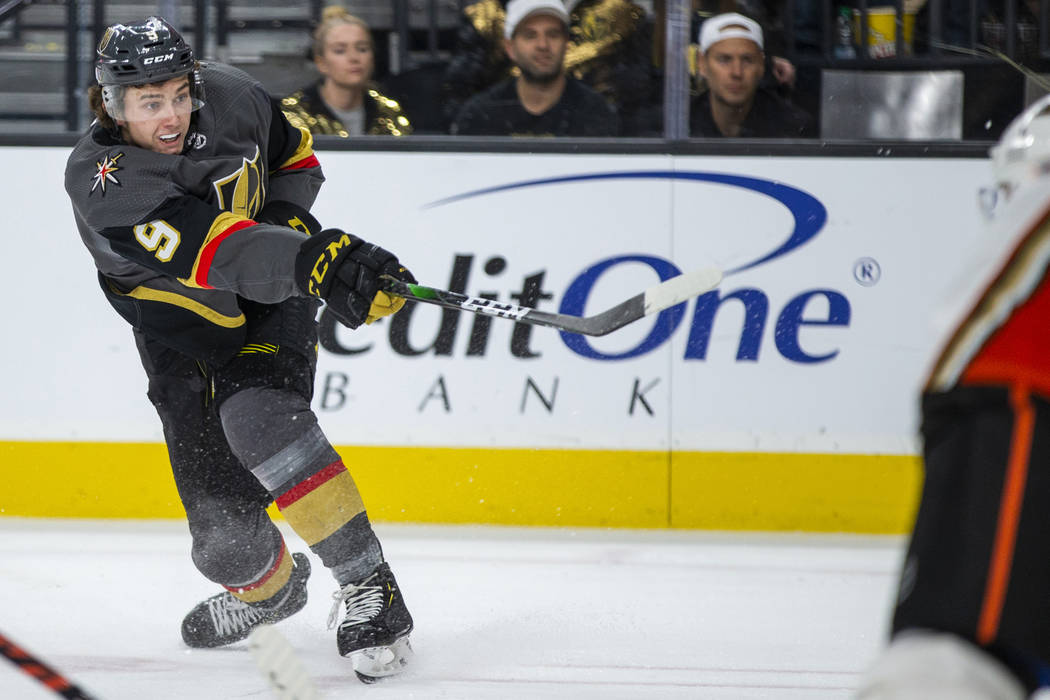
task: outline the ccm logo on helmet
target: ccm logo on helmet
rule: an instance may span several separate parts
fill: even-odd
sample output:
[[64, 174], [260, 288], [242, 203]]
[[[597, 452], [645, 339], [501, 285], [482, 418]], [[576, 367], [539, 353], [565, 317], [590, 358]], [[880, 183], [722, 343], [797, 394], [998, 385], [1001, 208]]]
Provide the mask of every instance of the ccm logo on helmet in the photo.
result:
[[150, 57], [143, 59], [143, 64], [145, 65], [156, 64], [172, 60], [174, 59], [174, 52], [166, 55]]

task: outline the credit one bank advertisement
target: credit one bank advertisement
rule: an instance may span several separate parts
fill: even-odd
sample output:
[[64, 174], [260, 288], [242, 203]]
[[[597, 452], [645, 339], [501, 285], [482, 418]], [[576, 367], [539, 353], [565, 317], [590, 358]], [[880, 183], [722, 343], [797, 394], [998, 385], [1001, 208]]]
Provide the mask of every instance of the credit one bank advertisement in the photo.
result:
[[323, 225], [338, 225], [390, 246], [423, 284], [560, 313], [590, 316], [680, 272], [716, 265], [726, 275], [717, 289], [604, 337], [595, 338], [421, 305], [360, 331], [346, 331], [325, 318], [314, 406], [334, 439], [390, 444], [881, 453], [915, 453], [919, 388], [936, 345], [928, 321], [967, 240], [979, 232], [975, 193], [987, 167], [983, 161], [626, 157], [609, 156], [323, 154], [329, 181], [316, 209]]
[[[561, 313], [591, 316], [683, 271], [713, 266], [725, 271], [718, 288], [600, 339], [419, 304], [353, 332], [324, 315], [313, 406], [334, 444], [910, 454], [916, 451], [918, 392], [938, 342], [931, 330], [934, 302], [949, 289], [981, 227], [975, 191], [989, 179], [985, 160], [318, 152], [327, 178], [313, 211], [319, 220], [394, 250], [422, 284]], [[3, 280], [9, 327], [18, 330], [0, 350], [10, 373], [0, 416], [3, 439], [160, 441], [162, 437], [128, 327], [103, 300], [89, 255], [79, 241], [61, 182], [67, 148], [7, 148], [11, 162], [33, 163], [33, 178], [16, 168], [0, 176], [6, 193], [33, 213], [32, 226], [0, 241], [6, 259], [16, 261]]]

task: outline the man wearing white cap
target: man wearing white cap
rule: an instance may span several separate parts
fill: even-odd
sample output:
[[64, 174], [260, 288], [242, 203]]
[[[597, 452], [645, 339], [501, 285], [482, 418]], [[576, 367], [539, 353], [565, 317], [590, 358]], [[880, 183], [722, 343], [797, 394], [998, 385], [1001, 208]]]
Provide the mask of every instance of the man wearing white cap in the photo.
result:
[[[653, 27], [659, 13], [648, 12], [633, 0], [565, 0], [564, 5], [569, 17], [569, 40], [564, 63], [567, 75], [578, 79], [601, 95], [617, 110], [622, 136], [657, 134], [663, 122], [660, 113], [662, 81], [653, 60]], [[468, 0], [463, 4], [453, 52], [442, 76], [441, 94], [444, 110], [450, 125], [466, 101], [503, 80], [517, 75], [517, 70], [503, 49], [507, 0]]]
[[760, 86], [764, 71], [765, 58], [762, 29], [756, 21], [737, 13], [725, 13], [708, 18], [701, 26], [699, 36], [699, 72], [705, 78], [708, 90], [692, 102], [690, 120], [690, 135], [706, 137], [799, 138], [813, 136], [810, 132], [811, 119], [805, 112]]
[[564, 60], [569, 38], [569, 16], [561, 0], [512, 0], [507, 4], [503, 48], [520, 71], [520, 76], [502, 82], [469, 100], [460, 111], [452, 125], [452, 134], [498, 136], [617, 136], [619, 125], [616, 113], [599, 94], [565, 73]]

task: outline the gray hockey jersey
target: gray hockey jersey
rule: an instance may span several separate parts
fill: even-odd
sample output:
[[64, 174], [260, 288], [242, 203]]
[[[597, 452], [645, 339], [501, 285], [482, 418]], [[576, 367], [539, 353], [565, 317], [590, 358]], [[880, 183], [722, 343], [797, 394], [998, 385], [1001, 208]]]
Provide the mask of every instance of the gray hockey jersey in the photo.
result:
[[204, 63], [201, 67], [206, 94], [203, 106], [195, 113], [182, 155], [160, 154], [128, 144], [96, 122], [78, 142], [67, 161], [65, 184], [80, 235], [94, 259], [103, 291], [116, 310], [136, 328], [167, 345], [204, 361], [221, 361], [231, 356], [243, 345], [246, 320], [238, 304], [241, 298], [271, 304], [301, 294], [294, 281], [294, 262], [301, 240], [320, 227], [308, 212], [324, 179], [307, 130], [292, 127], [260, 84], [242, 72], [226, 65]]

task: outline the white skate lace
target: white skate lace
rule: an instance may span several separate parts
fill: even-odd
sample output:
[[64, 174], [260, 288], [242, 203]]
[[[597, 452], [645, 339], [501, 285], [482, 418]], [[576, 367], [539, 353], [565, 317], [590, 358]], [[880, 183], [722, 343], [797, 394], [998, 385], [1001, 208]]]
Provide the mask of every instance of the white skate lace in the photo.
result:
[[228, 594], [207, 599], [208, 611], [216, 631], [220, 636], [238, 632], [245, 628], [251, 627], [262, 618], [261, 612], [254, 607]]
[[359, 584], [347, 584], [332, 594], [334, 602], [327, 621], [327, 629], [332, 629], [335, 625], [341, 607], [345, 602], [346, 616], [339, 625], [340, 629], [344, 627], [369, 621], [381, 612], [383, 608], [382, 586], [364, 586], [375, 577], [374, 573]]

